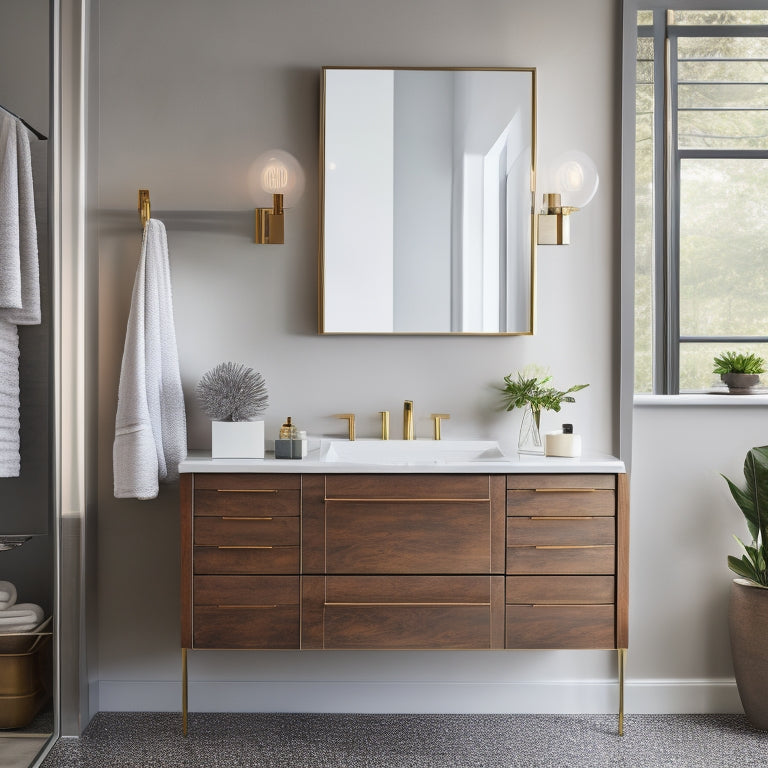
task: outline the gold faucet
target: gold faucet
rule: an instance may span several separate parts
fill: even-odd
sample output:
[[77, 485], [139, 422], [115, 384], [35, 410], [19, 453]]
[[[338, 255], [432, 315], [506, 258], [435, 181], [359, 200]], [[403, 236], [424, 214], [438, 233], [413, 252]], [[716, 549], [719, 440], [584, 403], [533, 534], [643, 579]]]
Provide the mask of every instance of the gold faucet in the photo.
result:
[[344, 414], [335, 414], [335, 418], [346, 419], [348, 422], [348, 438], [351, 442], [355, 440], [355, 414], [351, 413]]
[[389, 440], [390, 416], [389, 411], [380, 411], [381, 419], [381, 440]]
[[413, 414], [413, 401], [407, 400], [404, 401], [404, 405], [403, 440], [414, 440]]
[[449, 419], [451, 415], [444, 413], [433, 413], [430, 417], [434, 422], [434, 440], [441, 440], [441, 421]]

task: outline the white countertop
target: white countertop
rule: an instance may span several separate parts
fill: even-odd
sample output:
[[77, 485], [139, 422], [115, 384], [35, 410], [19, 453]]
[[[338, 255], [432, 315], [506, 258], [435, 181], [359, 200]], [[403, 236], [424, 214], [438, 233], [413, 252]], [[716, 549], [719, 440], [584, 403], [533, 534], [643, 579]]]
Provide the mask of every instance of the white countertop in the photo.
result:
[[612, 456], [595, 454], [574, 458], [567, 458], [514, 454], [503, 459], [433, 464], [422, 462], [403, 464], [383, 464], [322, 460], [320, 450], [311, 450], [304, 459], [276, 459], [270, 451], [264, 459], [212, 459], [209, 451], [191, 451], [179, 465], [179, 473], [320, 473], [324, 474], [353, 473], [367, 474], [380, 473], [396, 474], [443, 473], [513, 474], [532, 473], [625, 473], [624, 462]]

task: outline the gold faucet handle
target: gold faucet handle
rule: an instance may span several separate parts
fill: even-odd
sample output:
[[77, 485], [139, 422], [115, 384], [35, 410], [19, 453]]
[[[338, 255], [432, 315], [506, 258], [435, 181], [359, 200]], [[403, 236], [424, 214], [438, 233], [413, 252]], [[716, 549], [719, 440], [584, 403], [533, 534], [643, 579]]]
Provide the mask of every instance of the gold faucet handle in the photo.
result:
[[390, 416], [390, 411], [380, 411], [379, 413], [381, 416], [381, 440], [389, 440]]
[[348, 438], [351, 442], [355, 440], [355, 414], [351, 413], [345, 414], [333, 414], [337, 418], [346, 419], [348, 422]]
[[430, 417], [434, 422], [434, 440], [441, 440], [441, 421], [450, 419], [450, 414], [442, 413], [433, 413]]

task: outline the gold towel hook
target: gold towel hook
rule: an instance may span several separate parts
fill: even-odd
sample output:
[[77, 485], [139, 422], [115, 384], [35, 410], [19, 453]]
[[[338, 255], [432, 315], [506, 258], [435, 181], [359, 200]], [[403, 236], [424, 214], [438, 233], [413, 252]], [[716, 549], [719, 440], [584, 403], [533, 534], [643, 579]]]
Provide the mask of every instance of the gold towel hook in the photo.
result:
[[138, 210], [142, 228], [144, 228], [151, 215], [151, 210], [149, 193], [149, 189], [138, 189]]

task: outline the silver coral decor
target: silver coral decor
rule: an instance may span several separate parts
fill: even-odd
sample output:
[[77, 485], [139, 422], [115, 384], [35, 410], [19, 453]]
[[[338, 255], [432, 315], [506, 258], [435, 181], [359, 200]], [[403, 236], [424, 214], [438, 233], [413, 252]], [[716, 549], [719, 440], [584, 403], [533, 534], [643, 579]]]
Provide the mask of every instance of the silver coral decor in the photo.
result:
[[268, 407], [268, 394], [265, 381], [262, 375], [246, 365], [230, 362], [223, 362], [205, 373], [197, 384], [196, 393], [203, 411], [214, 421], [249, 421], [261, 414]]

